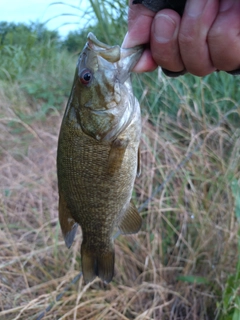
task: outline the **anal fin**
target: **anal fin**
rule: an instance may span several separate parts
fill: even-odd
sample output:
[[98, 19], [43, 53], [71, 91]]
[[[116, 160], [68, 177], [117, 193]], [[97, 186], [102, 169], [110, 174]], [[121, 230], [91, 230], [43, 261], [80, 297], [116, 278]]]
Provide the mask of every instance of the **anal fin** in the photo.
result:
[[68, 208], [65, 200], [63, 195], [59, 192], [59, 219], [62, 232], [65, 242], [66, 246], [69, 248], [70, 248], [74, 240], [78, 225], [72, 217]]
[[129, 204], [129, 206], [123, 216], [118, 225], [119, 231], [120, 229], [121, 234], [132, 234], [136, 233], [140, 230], [142, 223], [142, 219], [138, 212], [136, 207], [135, 206], [131, 201]]

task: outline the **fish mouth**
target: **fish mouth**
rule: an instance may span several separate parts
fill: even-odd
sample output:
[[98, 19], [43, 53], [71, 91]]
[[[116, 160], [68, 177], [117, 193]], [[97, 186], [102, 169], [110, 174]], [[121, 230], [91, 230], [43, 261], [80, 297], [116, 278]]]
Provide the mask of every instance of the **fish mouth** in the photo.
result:
[[127, 72], [131, 72], [139, 60], [144, 50], [144, 47], [140, 45], [141, 46], [136, 46], [132, 48], [121, 48], [121, 58], [119, 61], [119, 68], [121, 68]]
[[119, 46], [118, 45], [114, 46], [111, 46], [104, 43], [97, 39], [95, 35], [94, 34], [90, 32], [87, 37], [88, 42], [88, 46], [91, 50], [95, 51], [95, 53], [103, 58], [109, 62], [113, 62], [112, 63], [119, 61], [121, 57], [121, 50]]
[[112, 46], [106, 44], [97, 39], [95, 35], [90, 32], [87, 38], [88, 42], [87, 43], [89, 49], [95, 52], [96, 55], [101, 57], [105, 60], [110, 63], [116, 63], [116, 68], [119, 69], [121, 74], [126, 73], [130, 73], [140, 58], [144, 49], [143, 46], [136, 46], [132, 48], [122, 48], [118, 45]]

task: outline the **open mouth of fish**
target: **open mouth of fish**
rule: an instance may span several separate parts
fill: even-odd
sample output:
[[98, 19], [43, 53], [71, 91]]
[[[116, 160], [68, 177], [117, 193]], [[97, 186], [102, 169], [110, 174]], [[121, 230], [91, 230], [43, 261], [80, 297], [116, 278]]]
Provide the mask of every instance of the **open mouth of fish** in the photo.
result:
[[[96, 54], [112, 64], [123, 73], [127, 70], [128, 74], [132, 71], [133, 68], [138, 61], [143, 51], [143, 46], [136, 46], [132, 48], [121, 48], [121, 47], [117, 45], [113, 46], [108, 45], [98, 40], [93, 33], [90, 32], [87, 37], [87, 45], [89, 49], [94, 51]], [[125, 81], [125, 77], [124, 76], [123, 82]]]

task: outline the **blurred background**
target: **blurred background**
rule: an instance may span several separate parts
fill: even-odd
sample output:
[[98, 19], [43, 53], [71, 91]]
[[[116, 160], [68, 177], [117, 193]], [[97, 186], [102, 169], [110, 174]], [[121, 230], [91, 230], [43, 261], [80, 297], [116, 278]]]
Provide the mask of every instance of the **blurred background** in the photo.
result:
[[58, 199], [56, 169], [56, 151], [60, 124], [70, 91], [77, 59], [85, 43], [88, 32], [92, 32], [102, 41], [110, 45], [121, 44], [127, 29], [127, 1], [94, 0], [74, 1], [15, 1], [1, 3], [0, 18], [0, 233], [0, 319], [37, 319], [37, 315], [51, 305], [52, 309], [44, 315], [44, 319], [205, 319], [240, 320], [240, 268], [239, 249], [240, 190], [239, 179], [240, 132], [239, 125], [240, 99], [239, 78], [221, 72], [202, 78], [187, 75], [175, 79], [167, 78], [160, 70], [140, 75], [133, 75], [133, 89], [141, 104], [143, 132], [141, 144], [142, 174], [136, 180], [133, 198], [143, 217], [143, 227], [137, 235], [118, 237], [115, 242], [116, 258], [114, 279], [109, 285], [102, 284], [98, 279], [86, 287], [80, 277], [59, 300], [59, 296], [80, 271], [81, 259], [80, 252], [81, 234], [80, 227], [76, 240], [69, 251], [65, 246], [58, 223]]
[[28, 24], [32, 22], [37, 22], [40, 24], [44, 24], [48, 30], [54, 30], [58, 32], [61, 37], [64, 37], [71, 31], [82, 29], [86, 26], [84, 24], [89, 24], [89, 18], [84, 18], [85, 11], [89, 5], [88, 0], [78, 0], [58, 1], [44, 0], [40, 1], [34, 0], [35, 1], [27, 0], [22, 3], [18, 0], [14, 0], [10, 2], [4, 2], [1, 4], [0, 21]]

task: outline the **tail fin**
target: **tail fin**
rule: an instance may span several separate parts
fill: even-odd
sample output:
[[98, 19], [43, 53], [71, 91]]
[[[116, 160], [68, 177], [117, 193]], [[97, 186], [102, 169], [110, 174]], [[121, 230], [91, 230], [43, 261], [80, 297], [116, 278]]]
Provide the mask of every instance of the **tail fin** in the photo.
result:
[[94, 252], [87, 248], [86, 244], [82, 243], [81, 250], [82, 268], [83, 276], [85, 283], [89, 283], [90, 282], [98, 275], [100, 279], [106, 283], [108, 283], [112, 280], [114, 272], [114, 255], [115, 257], [113, 245], [112, 247], [109, 251], [103, 252]]

